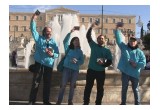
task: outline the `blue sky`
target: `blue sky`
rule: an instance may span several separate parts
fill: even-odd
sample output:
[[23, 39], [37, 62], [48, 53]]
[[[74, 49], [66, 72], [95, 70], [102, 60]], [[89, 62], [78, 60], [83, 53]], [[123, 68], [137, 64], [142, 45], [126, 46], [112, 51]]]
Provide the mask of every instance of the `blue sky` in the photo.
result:
[[[144, 30], [147, 30], [147, 24], [150, 19], [150, 5], [103, 5], [104, 15], [105, 14], [109, 14], [126, 15], [135, 15], [136, 17], [136, 22], [138, 22], [138, 17], [141, 16], [141, 19], [144, 25]], [[101, 14], [102, 6], [102, 5], [10, 5], [9, 7], [9, 11], [12, 12], [36, 12], [34, 11], [38, 9], [42, 12], [44, 12], [46, 10], [61, 7], [59, 6], [63, 6], [63, 7], [75, 10], [80, 11], [80, 13], [87, 14]], [[136, 26], [136, 37], [138, 37], [140, 36], [139, 31], [140, 31], [140, 27]]]

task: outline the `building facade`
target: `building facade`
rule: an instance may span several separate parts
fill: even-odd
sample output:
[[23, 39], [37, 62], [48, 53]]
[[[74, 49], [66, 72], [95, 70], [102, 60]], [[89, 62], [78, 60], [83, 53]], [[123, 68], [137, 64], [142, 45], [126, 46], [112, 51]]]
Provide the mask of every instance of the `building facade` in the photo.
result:
[[[64, 14], [76, 14], [78, 17], [79, 22], [80, 26], [83, 25], [87, 28], [89, 24], [97, 20], [101, 23], [100, 24], [95, 30], [96, 36], [100, 35], [101, 34], [105, 36], [112, 45], [115, 42], [114, 37], [114, 30], [117, 22], [123, 22], [124, 24], [124, 30], [122, 30], [127, 38], [127, 41], [130, 36], [134, 35], [136, 24], [136, 16], [134, 15], [103, 15], [103, 19], [101, 14], [82, 14], [77, 11], [69, 9], [63, 7], [59, 7], [59, 8], [48, 10], [47, 10], [43, 13], [41, 13], [37, 20], [37, 31], [41, 33], [42, 31], [42, 30], [47, 23], [52, 20], [55, 15], [59, 16], [58, 17], [59, 23], [62, 24], [63, 13]], [[15, 38], [20, 37], [24, 37], [27, 39], [31, 38], [30, 25], [30, 21], [33, 14], [34, 13], [10, 12], [9, 15], [9, 36], [15, 39]]]

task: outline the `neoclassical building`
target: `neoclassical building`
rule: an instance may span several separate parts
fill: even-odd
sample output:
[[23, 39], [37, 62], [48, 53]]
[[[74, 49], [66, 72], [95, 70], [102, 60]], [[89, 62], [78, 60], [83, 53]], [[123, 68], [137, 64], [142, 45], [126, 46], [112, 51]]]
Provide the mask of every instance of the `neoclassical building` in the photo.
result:
[[[102, 20], [102, 15], [100, 14], [82, 14], [78, 11], [69, 9], [63, 7], [59, 7], [59, 8], [49, 10], [45, 10], [45, 12], [40, 14], [40, 15], [37, 20], [37, 29], [41, 34], [42, 30], [47, 23], [52, 20], [53, 16], [57, 15], [60, 25], [62, 22], [63, 14], [76, 14], [78, 17], [80, 26], [81, 25], [85, 25], [85, 27], [88, 27], [88, 24], [94, 22], [96, 19], [99, 20], [100, 24], [95, 30], [96, 35], [98, 35], [103, 34], [112, 44], [114, 41], [114, 33], [115, 26], [117, 22], [122, 22], [124, 23], [124, 27], [125, 29], [123, 30], [127, 39], [128, 39], [130, 35], [134, 34], [136, 25], [136, 16], [134, 15], [112, 15], [104, 14]], [[10, 12], [9, 15], [9, 35], [13, 37], [14, 38], [22, 36], [27, 38], [28, 40], [31, 36], [30, 27], [30, 20], [33, 14], [34, 13], [26, 12]], [[103, 22], [103, 26], [102, 24]]]

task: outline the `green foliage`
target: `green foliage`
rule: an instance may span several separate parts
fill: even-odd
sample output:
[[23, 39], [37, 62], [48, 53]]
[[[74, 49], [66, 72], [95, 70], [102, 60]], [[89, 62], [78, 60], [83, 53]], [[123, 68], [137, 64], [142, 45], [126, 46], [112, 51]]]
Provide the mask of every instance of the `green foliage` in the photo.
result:
[[150, 33], [149, 33], [145, 35], [142, 40], [143, 42], [144, 48], [145, 46], [144, 50], [150, 50]]

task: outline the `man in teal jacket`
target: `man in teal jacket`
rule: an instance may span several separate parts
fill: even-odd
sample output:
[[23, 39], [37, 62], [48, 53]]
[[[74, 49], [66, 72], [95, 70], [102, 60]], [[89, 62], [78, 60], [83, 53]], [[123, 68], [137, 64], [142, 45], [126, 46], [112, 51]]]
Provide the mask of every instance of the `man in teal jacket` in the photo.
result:
[[97, 84], [97, 94], [95, 104], [97, 105], [101, 105], [104, 92], [104, 88], [105, 74], [105, 68], [112, 64], [112, 57], [111, 52], [108, 48], [107, 49], [105, 43], [106, 45], [105, 39], [103, 35], [99, 35], [97, 38], [97, 43], [96, 43], [92, 40], [91, 33], [94, 26], [95, 28], [95, 23], [93, 23], [89, 29], [86, 36], [90, 47], [91, 49], [91, 53], [88, 68], [86, 78], [86, 84], [84, 92], [84, 99], [83, 97], [84, 103], [82, 104], [87, 105], [88, 105], [90, 101], [90, 96], [92, 88], [94, 84], [94, 80], [96, 80]]
[[140, 103], [139, 86], [139, 84], [140, 70], [145, 67], [146, 63], [145, 56], [143, 52], [138, 47], [137, 41], [135, 37], [130, 37], [129, 43], [127, 44], [126, 45], [123, 41], [122, 43], [122, 34], [120, 29], [118, 29], [124, 25], [121, 23], [117, 23], [116, 29], [115, 32], [116, 42], [119, 47], [121, 51], [121, 56], [119, 61], [118, 68], [122, 73], [122, 88], [121, 105], [126, 105], [126, 99], [127, 91], [129, 82], [130, 80], [132, 84], [133, 94], [134, 92], [135, 105], [139, 105]]
[[56, 58], [58, 57], [59, 53], [58, 47], [55, 41], [51, 35], [51, 31], [53, 30], [49, 27], [46, 27], [43, 29], [42, 36], [40, 35], [39, 34], [36, 29], [36, 23], [35, 21], [37, 17], [36, 13], [35, 15], [34, 13], [31, 19], [30, 27], [32, 35], [36, 44], [36, 49], [34, 57], [35, 61], [35, 64], [37, 68], [37, 72], [35, 73], [34, 74], [32, 86], [29, 99], [29, 104], [35, 104], [37, 92], [38, 92], [39, 85], [42, 77], [43, 75], [43, 104], [48, 105], [52, 104], [49, 102], [50, 88], [51, 80], [51, 76], [55, 59]]

